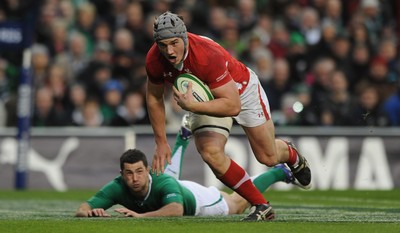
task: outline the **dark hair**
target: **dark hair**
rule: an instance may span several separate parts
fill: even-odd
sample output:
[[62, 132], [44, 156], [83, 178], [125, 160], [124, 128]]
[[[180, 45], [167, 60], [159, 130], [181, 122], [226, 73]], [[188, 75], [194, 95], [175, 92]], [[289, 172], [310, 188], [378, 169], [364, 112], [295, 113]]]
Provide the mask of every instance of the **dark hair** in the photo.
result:
[[141, 151], [137, 149], [129, 149], [121, 155], [120, 160], [120, 167], [121, 171], [122, 171], [124, 167], [124, 163], [128, 163], [131, 164], [136, 163], [140, 161], [142, 161], [145, 167], [147, 168], [148, 164], [147, 159], [144, 153]]

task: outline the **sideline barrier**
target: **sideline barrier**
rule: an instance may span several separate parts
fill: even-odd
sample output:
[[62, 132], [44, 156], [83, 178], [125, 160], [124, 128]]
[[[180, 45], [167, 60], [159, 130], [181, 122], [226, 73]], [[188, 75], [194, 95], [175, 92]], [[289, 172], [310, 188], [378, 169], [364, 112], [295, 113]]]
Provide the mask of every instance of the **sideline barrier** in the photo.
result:
[[[150, 126], [127, 128], [33, 128], [28, 160], [29, 173], [28, 178], [28, 189], [54, 189], [60, 191], [71, 189], [98, 189], [119, 174], [119, 156], [128, 148], [138, 148], [146, 153], [150, 162], [155, 144]], [[367, 190], [400, 188], [400, 128], [338, 128], [310, 127], [296, 128], [277, 128], [277, 137], [294, 141], [300, 151], [306, 155], [312, 169], [313, 178], [312, 183], [314, 189], [363, 189]], [[10, 128], [0, 128], [0, 189], [13, 189], [17, 152], [16, 129]], [[250, 175], [254, 175], [268, 169], [255, 160], [245, 136], [241, 128], [234, 127], [226, 148], [226, 153], [247, 170]], [[207, 185], [223, 186], [214, 176], [211, 171], [201, 159], [195, 148], [194, 141], [188, 145], [183, 164], [182, 178], [192, 180]], [[293, 189], [292, 185], [282, 184], [273, 185], [274, 189]], [[175, 138], [176, 132], [168, 132], [168, 139], [172, 148]]]

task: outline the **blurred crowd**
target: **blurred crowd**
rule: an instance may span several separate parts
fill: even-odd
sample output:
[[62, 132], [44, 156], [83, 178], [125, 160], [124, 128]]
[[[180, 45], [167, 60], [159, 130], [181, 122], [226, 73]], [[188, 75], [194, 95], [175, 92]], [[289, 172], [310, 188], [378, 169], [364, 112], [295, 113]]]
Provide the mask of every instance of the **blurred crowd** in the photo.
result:
[[[66, 126], [126, 126], [149, 124], [146, 108], [144, 87], [146, 83], [145, 58], [148, 50], [153, 43], [153, 22], [156, 16], [168, 10], [183, 16], [189, 32], [204, 35], [218, 42], [234, 56], [257, 73], [269, 99], [273, 119], [278, 126], [400, 126], [400, 64], [399, 47], [400, 25], [400, 1], [391, 0], [221, 0], [74, 0], [42, 0], [32, 49], [33, 105], [32, 127]], [[17, 94], [22, 53], [0, 51], [0, 126], [16, 126]], [[19, 17], [36, 1], [30, 0], [3, 0], [0, 4], [0, 22]], [[171, 93], [167, 93], [167, 125], [172, 129], [178, 129], [183, 112], [174, 102]]]

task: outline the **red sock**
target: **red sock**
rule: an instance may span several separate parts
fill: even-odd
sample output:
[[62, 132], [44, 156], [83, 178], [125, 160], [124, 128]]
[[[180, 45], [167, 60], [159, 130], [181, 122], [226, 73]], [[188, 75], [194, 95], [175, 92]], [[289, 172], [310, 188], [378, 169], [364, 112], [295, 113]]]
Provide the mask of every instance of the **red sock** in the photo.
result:
[[[288, 144], [289, 157], [287, 163], [290, 165], [294, 165], [296, 163], [297, 159], [297, 154], [296, 150], [295, 150], [291, 147]], [[285, 140], [284, 142], [287, 144], [287, 143]]]
[[230, 165], [227, 171], [223, 176], [219, 177], [219, 180], [227, 186], [232, 189], [248, 201], [251, 205], [266, 204], [267, 202], [262, 195], [257, 189], [252, 182], [249, 175], [245, 172], [246, 171], [242, 168], [232, 160], [231, 161]]

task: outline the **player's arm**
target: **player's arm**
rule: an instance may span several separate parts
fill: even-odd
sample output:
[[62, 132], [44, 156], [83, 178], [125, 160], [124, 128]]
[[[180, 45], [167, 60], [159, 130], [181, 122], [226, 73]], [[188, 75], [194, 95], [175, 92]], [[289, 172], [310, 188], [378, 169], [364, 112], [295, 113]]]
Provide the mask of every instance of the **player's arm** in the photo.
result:
[[174, 87], [174, 97], [180, 107], [185, 110], [195, 113], [218, 117], [223, 117], [236, 116], [239, 114], [241, 107], [240, 97], [235, 83], [232, 79], [225, 84], [219, 87], [215, 88], [211, 90], [215, 100], [204, 102], [199, 102], [195, 101], [193, 97], [186, 94], [192, 92], [192, 85], [193, 84], [189, 83], [188, 89], [186, 93], [181, 93]]
[[107, 214], [103, 208], [98, 208], [92, 209], [92, 208], [89, 204], [85, 202], [86, 203], [82, 203], [76, 212], [75, 216], [78, 217], [110, 217], [111, 215]]
[[167, 142], [166, 136], [165, 123], [165, 115], [164, 92], [164, 84], [158, 84], [152, 83], [149, 79], [147, 82], [146, 100], [149, 116], [150, 121], [153, 129], [156, 142]]
[[147, 85], [146, 100], [149, 117], [154, 133], [156, 145], [156, 149], [155, 153], [153, 157], [152, 166], [152, 170], [158, 172], [164, 172], [165, 162], [170, 163], [171, 157], [171, 149], [168, 143], [166, 135], [165, 118], [164, 88], [164, 84], [156, 84], [148, 80]]
[[126, 208], [119, 208], [115, 210], [117, 212], [123, 214], [127, 217], [134, 217], [138, 218], [151, 217], [168, 217], [183, 216], [184, 211], [183, 208], [182, 204], [174, 202], [169, 204], [168, 204], [155, 211], [148, 212], [144, 213], [138, 213], [134, 211], [130, 210]]
[[116, 197], [121, 195], [120, 190], [120, 184], [113, 180], [102, 187], [96, 194], [80, 205], [76, 212], [75, 217], [109, 217], [112, 216], [104, 211], [109, 208], [118, 202]]

